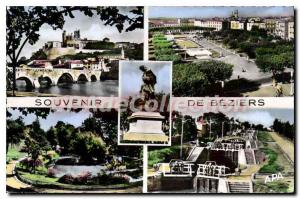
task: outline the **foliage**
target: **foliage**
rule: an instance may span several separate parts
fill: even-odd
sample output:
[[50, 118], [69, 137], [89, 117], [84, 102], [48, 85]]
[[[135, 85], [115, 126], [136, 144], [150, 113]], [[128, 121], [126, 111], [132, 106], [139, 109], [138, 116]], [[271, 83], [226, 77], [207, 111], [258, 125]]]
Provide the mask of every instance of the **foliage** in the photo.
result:
[[277, 119], [275, 119], [273, 123], [273, 126], [272, 126], [275, 132], [278, 132], [279, 134], [284, 136], [290, 139], [294, 140], [295, 138], [295, 128], [294, 124], [290, 124], [288, 121], [286, 122], [281, 121]]
[[205, 75], [201, 70], [196, 64], [177, 64], [173, 66], [173, 80], [172, 85], [173, 95], [176, 96], [182, 96], [180, 97], [189, 96], [198, 96], [204, 93], [205, 93], [205, 85], [209, 84], [207, 79]]
[[[195, 119], [188, 115], [186, 115], [185, 114], [184, 119], [181, 117], [184, 117], [179, 113], [172, 113], [173, 117], [172, 136], [177, 135], [181, 135], [182, 127], [182, 118], [184, 121], [183, 128], [183, 140], [186, 141], [191, 141], [196, 139], [197, 135], [197, 128], [195, 123]], [[175, 116], [176, 114], [176, 118]]]
[[87, 183], [91, 180], [92, 176], [90, 172], [85, 172], [76, 176], [72, 176], [71, 174], [66, 174], [59, 178], [58, 181], [58, 182], [68, 184], [76, 184], [80, 185], [89, 184]]
[[112, 42], [102, 41], [98, 41], [96, 42], [88, 42], [85, 47], [85, 49], [94, 49], [98, 50], [113, 49], [115, 46], [116, 45]]
[[183, 31], [188, 31], [203, 30], [210, 31], [215, 29], [213, 28], [209, 28], [196, 26], [184, 25], [183, 26], [169, 27], [154, 27], [149, 29], [150, 32], [164, 32], [178, 30], [185, 32]]
[[82, 161], [87, 162], [92, 161], [95, 157], [99, 162], [104, 161], [105, 153], [105, 147], [103, 141], [98, 137], [96, 137], [93, 133], [89, 133], [85, 132], [87, 133], [77, 133], [75, 138], [73, 138], [71, 142], [72, 150], [73, 153], [80, 156]]
[[286, 182], [278, 181], [274, 181], [272, 182], [264, 183], [262, 182], [254, 183], [254, 191], [257, 193], [288, 193], [289, 191], [289, 184]]
[[232, 74], [233, 70], [233, 66], [231, 64], [227, 64], [223, 62], [217, 61], [203, 61], [203, 62], [184, 64], [177, 64], [173, 66], [173, 96], [198, 96], [205, 95], [212, 92], [214, 85], [221, 81], [225, 81], [225, 80], [230, 78]]
[[39, 51], [34, 52], [30, 58], [30, 60], [46, 60], [47, 58], [47, 56], [45, 52], [41, 49], [37, 50]]
[[154, 46], [154, 52], [155, 60], [160, 61], [171, 61], [174, 63], [179, 63], [181, 60], [181, 56], [175, 53], [176, 52], [172, 49], [172, 45], [174, 45], [169, 41], [167, 41], [165, 36], [163, 34], [157, 33], [153, 36], [152, 42]]
[[268, 148], [263, 148], [262, 151], [267, 154], [268, 160], [268, 164], [267, 164], [260, 168], [259, 172], [262, 173], [271, 173], [269, 174], [277, 173], [277, 172], [282, 170], [282, 166], [281, 168], [276, 162], [278, 154], [273, 150]]
[[268, 131], [259, 131], [257, 135], [258, 140], [264, 142], [272, 142], [274, 141], [272, 137], [271, 136]]
[[97, 177], [94, 177], [96, 178], [92, 180], [95, 181], [99, 184], [105, 185], [114, 184], [127, 184], [129, 183], [129, 179], [127, 175], [123, 175], [113, 174], [100, 173]]
[[139, 44], [135, 44], [134, 47], [135, 48], [126, 48], [124, 49], [125, 57], [129, 58], [131, 60], [143, 60], [143, 47], [144, 47], [143, 43]]
[[21, 144], [18, 146], [14, 145], [11, 147], [9, 147], [6, 153], [6, 161], [9, 162], [12, 160], [17, 160], [25, 156], [27, 154], [23, 152], [20, 152]]
[[154, 150], [149, 151], [148, 154], [148, 164], [150, 167], [154, 167], [152, 166], [158, 163], [167, 162], [168, 162], [172, 159], [178, 159], [179, 156], [180, 146], [171, 146], [171, 147]]
[[15, 120], [11, 119], [7, 119], [6, 124], [6, 139], [7, 146], [6, 154], [8, 151], [9, 145], [14, 145], [19, 144], [24, 137], [24, 131], [25, 125], [22, 117], [20, 117]]

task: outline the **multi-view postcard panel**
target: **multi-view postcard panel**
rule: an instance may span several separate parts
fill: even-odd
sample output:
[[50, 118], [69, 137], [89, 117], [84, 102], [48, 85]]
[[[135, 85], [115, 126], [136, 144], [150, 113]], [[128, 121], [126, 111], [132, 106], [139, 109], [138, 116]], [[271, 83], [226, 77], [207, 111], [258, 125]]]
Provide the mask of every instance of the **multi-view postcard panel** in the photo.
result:
[[225, 110], [224, 111], [216, 110], [207, 111], [203, 110], [189, 110], [188, 107], [184, 107], [182, 112], [172, 112], [172, 147], [160, 148], [150, 147], [148, 154], [148, 192], [155, 193], [267, 193], [282, 192], [289, 192], [294, 190], [294, 145], [293, 141], [295, 134], [294, 117], [293, 108], [253, 108], [238, 112]]
[[[118, 62], [121, 60], [143, 60], [143, 45], [144, 41], [143, 20], [143, 7], [95, 7], [91, 8], [85, 7], [71, 8], [57, 7], [47, 13], [49, 20], [41, 19], [37, 16], [33, 16], [36, 20], [41, 21], [41, 24], [32, 36], [24, 36], [34, 29], [33, 25], [28, 28], [24, 27], [24, 30], [29, 32], [20, 32], [22, 38], [14, 38], [13, 33], [18, 34], [14, 29], [13, 19], [24, 9], [27, 13], [44, 12], [48, 12], [46, 7], [45, 9], [37, 12], [37, 7], [11, 7], [8, 12], [7, 35], [8, 60], [7, 75], [8, 80], [7, 89], [7, 96], [63, 96], [67, 95], [78, 96], [118, 96]], [[24, 43], [19, 41], [24, 38], [27, 37], [29, 41]], [[25, 19], [17, 23], [26, 23]], [[23, 46], [15, 49], [15, 45]], [[60, 16], [65, 21], [60, 21]], [[55, 12], [61, 12], [59, 16]], [[117, 18], [114, 14], [119, 13]]]
[[[221, 7], [181, 6], [147, 7], [147, 17], [142, 6], [120, 7], [112, 6], [72, 7], [15, 7], [7, 7], [7, 62], [6, 161], [7, 193], [207, 193], [231, 194], [248, 193], [295, 193], [295, 133], [294, 110], [295, 37], [294, 22], [294, 7]], [[144, 29], [144, 19], [148, 24]]]
[[160, 61], [161, 62], [137, 61], [122, 61], [120, 64], [120, 75], [121, 79], [120, 94], [121, 99], [120, 112], [120, 122], [119, 139], [121, 144], [129, 143], [134, 144], [163, 144], [167, 145], [170, 141], [170, 101], [172, 72], [171, 68], [172, 66], [172, 62]]
[[[294, 7], [190, 7], [149, 7], [149, 60], [156, 60], [173, 61], [173, 96], [180, 97], [194, 97], [211, 96], [234, 97], [286, 97], [294, 95], [294, 73], [295, 59], [294, 50], [295, 46], [294, 39]], [[278, 9], [282, 9], [280, 15]]]

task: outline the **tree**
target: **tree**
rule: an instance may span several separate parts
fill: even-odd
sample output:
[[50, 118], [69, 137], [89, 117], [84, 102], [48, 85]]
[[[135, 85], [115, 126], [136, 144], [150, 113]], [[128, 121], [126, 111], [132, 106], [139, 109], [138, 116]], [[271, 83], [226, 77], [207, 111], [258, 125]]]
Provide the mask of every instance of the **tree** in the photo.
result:
[[51, 146], [56, 146], [58, 143], [57, 137], [57, 133], [55, 128], [51, 127], [46, 133], [46, 137], [49, 142]]
[[[191, 141], [196, 139], [197, 135], [197, 129], [196, 125], [195, 120], [192, 116], [188, 115], [184, 115], [184, 119], [182, 114], [180, 113], [175, 111], [172, 113], [173, 117], [172, 136], [177, 135], [181, 135], [182, 127], [182, 119], [184, 120], [183, 129], [183, 140], [186, 141]], [[175, 116], [176, 114], [176, 118]]]
[[[36, 146], [38, 146], [40, 151], [44, 151], [46, 152], [48, 151], [50, 147], [49, 148], [49, 143], [46, 137], [46, 133], [45, 132], [41, 127], [38, 119], [36, 119], [31, 125], [29, 130], [28, 135], [33, 142], [34, 142]], [[27, 146], [27, 149], [29, 149], [30, 146]]]
[[19, 64], [19, 58], [26, 43], [33, 45], [39, 40], [39, 31], [42, 26], [46, 24], [52, 27], [54, 30], [63, 28], [65, 21], [65, 17], [74, 18], [74, 12], [76, 11], [80, 12], [89, 17], [96, 15], [100, 16], [100, 20], [104, 21], [106, 25], [115, 26], [119, 32], [122, 32], [124, 28], [124, 24], [129, 24], [124, 31], [131, 31], [139, 28], [143, 28], [143, 7], [137, 7], [131, 10], [129, 15], [122, 14], [117, 7], [91, 7], [69, 6], [57, 7], [53, 6], [41, 7], [40, 6], [32, 7], [12, 6], [6, 8], [6, 51], [7, 55], [10, 59], [12, 68], [13, 86], [12, 84], [13, 95], [15, 95], [16, 85], [16, 68]]
[[215, 84], [221, 81], [225, 81], [225, 80], [230, 78], [232, 74], [233, 70], [233, 65], [218, 61], [203, 61], [205, 62], [182, 64], [175, 64], [173, 68], [173, 95], [176, 96], [190, 96], [188, 97], [195, 96], [201, 96], [209, 94], [214, 94], [216, 86]]
[[208, 112], [203, 114], [203, 118], [210, 123], [211, 121], [211, 129], [214, 134], [219, 136], [220, 138], [222, 135], [222, 129], [223, 131], [223, 135], [225, 135], [227, 134], [225, 133], [230, 131], [230, 121], [231, 121], [226, 115], [221, 112], [216, 113], [212, 112]]
[[47, 58], [47, 56], [45, 52], [41, 49], [37, 51], [33, 53], [33, 54], [30, 58], [30, 60], [46, 60]]
[[96, 158], [98, 162], [103, 162], [105, 155], [105, 146], [103, 140], [92, 133], [84, 132], [78, 132], [72, 141], [71, 144], [73, 153], [80, 156], [81, 159], [85, 162], [89, 162], [93, 160], [93, 158]]
[[7, 135], [6, 140], [7, 138], [6, 153], [7, 153], [9, 146], [10, 145], [19, 144], [20, 142], [24, 137], [24, 133], [25, 125], [22, 117], [20, 117], [15, 120], [11, 119], [7, 119], [6, 124], [7, 128], [6, 126]]
[[213, 61], [207, 61], [202, 63], [198, 65], [199, 70], [200, 70], [205, 74], [207, 79], [210, 84], [214, 84], [217, 82], [223, 81], [229, 79], [232, 75], [234, 66], [230, 64], [226, 64], [225, 62], [217, 61], [211, 60]]
[[64, 122], [60, 121], [55, 126], [57, 133], [57, 138], [59, 146], [62, 148], [62, 154], [66, 154], [70, 152], [71, 150], [71, 142], [75, 135], [77, 131], [76, 130], [74, 126], [69, 124], [65, 124]]

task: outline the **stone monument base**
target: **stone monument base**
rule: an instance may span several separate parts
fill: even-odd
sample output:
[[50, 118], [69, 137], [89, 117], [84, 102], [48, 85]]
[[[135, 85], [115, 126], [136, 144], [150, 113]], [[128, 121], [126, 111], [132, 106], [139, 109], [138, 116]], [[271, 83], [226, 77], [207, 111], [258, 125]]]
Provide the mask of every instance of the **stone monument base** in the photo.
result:
[[128, 119], [129, 119], [129, 130], [123, 134], [123, 139], [124, 141], [147, 142], [168, 142], [168, 136], [166, 136], [162, 129], [163, 129], [163, 121], [165, 118], [157, 112], [144, 112], [140, 111], [142, 112], [136, 112], [131, 115]]
[[167, 143], [168, 141], [168, 136], [159, 134], [151, 134], [135, 133], [125, 132], [123, 136], [123, 140], [130, 141], [150, 142], [162, 142]]

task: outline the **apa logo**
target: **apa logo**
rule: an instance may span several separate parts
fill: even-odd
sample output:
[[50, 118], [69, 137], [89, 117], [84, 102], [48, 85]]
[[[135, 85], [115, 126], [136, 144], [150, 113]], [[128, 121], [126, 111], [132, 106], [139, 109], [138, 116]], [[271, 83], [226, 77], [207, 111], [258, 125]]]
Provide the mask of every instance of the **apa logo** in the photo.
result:
[[267, 176], [265, 179], [265, 184], [269, 182], [273, 182], [275, 180], [283, 179], [283, 177], [281, 173], [279, 172], [280, 173], [269, 175], [271, 176]]

